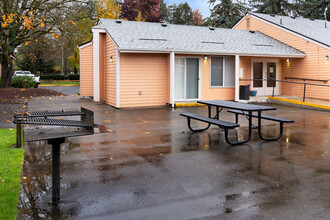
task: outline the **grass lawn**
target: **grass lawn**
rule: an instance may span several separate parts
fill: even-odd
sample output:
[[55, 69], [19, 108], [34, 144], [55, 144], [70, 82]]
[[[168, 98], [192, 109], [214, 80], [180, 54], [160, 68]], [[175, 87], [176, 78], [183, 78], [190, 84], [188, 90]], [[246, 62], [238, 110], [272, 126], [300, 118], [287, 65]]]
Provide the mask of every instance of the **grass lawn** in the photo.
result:
[[23, 164], [24, 154], [24, 148], [15, 149], [17, 148], [9, 148], [16, 143], [16, 128], [11, 129], [0, 129], [0, 219], [16, 219], [17, 211], [18, 198], [20, 189], [21, 173]]
[[80, 85], [80, 81], [76, 81], [62, 80], [41, 80], [40, 86], [41, 84], [41, 86], [44, 85], [74, 85], [78, 86]]

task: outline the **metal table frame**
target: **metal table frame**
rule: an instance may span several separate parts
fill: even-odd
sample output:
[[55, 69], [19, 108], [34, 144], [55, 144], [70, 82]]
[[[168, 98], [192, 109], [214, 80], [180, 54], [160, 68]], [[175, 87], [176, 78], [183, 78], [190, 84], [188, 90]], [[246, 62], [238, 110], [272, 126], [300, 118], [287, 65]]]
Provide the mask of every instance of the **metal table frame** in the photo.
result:
[[[261, 116], [263, 111], [277, 110], [276, 109], [275, 107], [249, 104], [233, 102], [233, 101], [216, 100], [212, 100], [210, 101], [198, 101], [198, 103], [204, 104], [208, 106], [208, 116], [209, 118], [215, 118], [219, 120], [219, 114], [222, 110], [223, 108], [236, 110], [240, 110], [245, 116], [244, 112], [248, 112], [247, 116], [249, 123], [249, 132], [248, 136], [245, 140], [241, 141], [235, 142], [230, 141], [228, 137], [228, 131], [226, 128], [225, 133], [225, 138], [228, 144], [234, 145], [243, 144], [247, 142], [251, 139], [253, 126], [252, 121], [252, 113], [257, 111], [258, 115], [258, 134], [261, 139], [265, 141], [272, 141], [277, 140], [282, 136], [283, 128], [281, 125], [280, 133], [277, 137], [273, 138], [266, 138], [262, 136], [261, 127]], [[212, 117], [212, 107], [216, 107], [216, 116]], [[198, 131], [203, 131], [209, 128], [211, 124], [208, 124], [207, 128], [198, 129]]]

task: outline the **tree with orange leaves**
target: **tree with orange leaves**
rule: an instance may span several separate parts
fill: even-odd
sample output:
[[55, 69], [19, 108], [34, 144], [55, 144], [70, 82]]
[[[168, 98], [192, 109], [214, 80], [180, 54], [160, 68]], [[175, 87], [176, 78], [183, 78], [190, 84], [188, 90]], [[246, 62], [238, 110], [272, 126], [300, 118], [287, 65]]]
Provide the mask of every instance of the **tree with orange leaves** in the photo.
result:
[[116, 0], [95, 0], [95, 7], [96, 15], [95, 13], [96, 18], [103, 18], [112, 19], [116, 19], [120, 18], [121, 14], [121, 7], [117, 2]]
[[194, 26], [198, 26], [202, 25], [205, 21], [205, 19], [203, 19], [203, 15], [202, 14], [199, 10], [198, 8], [192, 11], [192, 22]]
[[[11, 58], [10, 58], [14, 51], [19, 45], [24, 44], [26, 45], [33, 41], [43, 34], [52, 33], [61, 23], [65, 16], [63, 16], [63, 12], [69, 7], [72, 2], [78, 2], [78, 0], [8, 0], [4, 1], [0, 1], [0, 52], [1, 76], [0, 87], [9, 87], [11, 84], [11, 77], [13, 66]], [[55, 38], [58, 34], [54, 35]]]

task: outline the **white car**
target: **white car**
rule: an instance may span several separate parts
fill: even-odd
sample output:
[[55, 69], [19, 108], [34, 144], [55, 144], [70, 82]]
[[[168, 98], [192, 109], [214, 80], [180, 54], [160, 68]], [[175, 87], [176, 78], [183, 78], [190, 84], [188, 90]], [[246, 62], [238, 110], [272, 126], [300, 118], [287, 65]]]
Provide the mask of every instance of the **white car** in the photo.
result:
[[36, 76], [29, 71], [15, 71], [12, 77], [13, 78], [17, 76], [27, 76], [32, 77], [37, 84], [36, 85], [36, 89], [40, 83], [40, 77], [38, 76]]

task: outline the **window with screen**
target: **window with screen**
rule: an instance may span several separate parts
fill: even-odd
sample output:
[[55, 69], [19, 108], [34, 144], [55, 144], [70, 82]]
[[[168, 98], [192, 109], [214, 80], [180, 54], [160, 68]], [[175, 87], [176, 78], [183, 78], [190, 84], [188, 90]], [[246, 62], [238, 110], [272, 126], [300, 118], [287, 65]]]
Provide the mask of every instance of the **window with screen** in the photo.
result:
[[231, 56], [227, 56], [225, 57], [211, 57], [211, 87], [233, 87], [235, 84], [235, 57]]
[[223, 57], [211, 57], [211, 86], [223, 86]]

